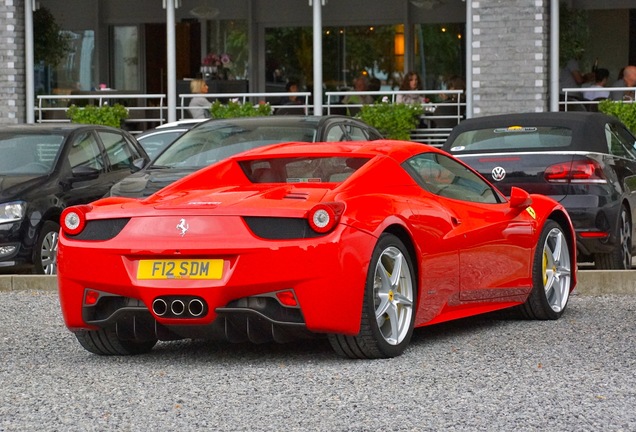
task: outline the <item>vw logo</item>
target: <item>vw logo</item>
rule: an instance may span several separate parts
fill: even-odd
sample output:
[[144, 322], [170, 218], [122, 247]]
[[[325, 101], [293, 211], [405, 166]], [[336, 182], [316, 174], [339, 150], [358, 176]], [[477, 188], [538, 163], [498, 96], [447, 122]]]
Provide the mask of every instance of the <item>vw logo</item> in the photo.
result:
[[180, 235], [183, 237], [186, 233], [189, 228], [189, 226], [185, 219], [180, 219], [179, 224], [177, 224], [176, 229], [178, 229], [180, 231]]
[[506, 175], [506, 172], [504, 168], [499, 166], [494, 168], [491, 172], [492, 178], [496, 181], [500, 181], [504, 179]]

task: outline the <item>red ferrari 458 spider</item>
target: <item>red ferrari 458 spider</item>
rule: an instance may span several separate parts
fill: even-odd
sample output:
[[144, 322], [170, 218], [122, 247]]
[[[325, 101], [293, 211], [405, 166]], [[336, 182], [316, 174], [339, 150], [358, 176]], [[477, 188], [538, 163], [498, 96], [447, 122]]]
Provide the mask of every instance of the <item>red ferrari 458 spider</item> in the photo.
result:
[[353, 358], [385, 358], [400, 355], [408, 345], [414, 328], [505, 308], [514, 308], [523, 316], [536, 319], [558, 319], [564, 311], [576, 280], [574, 232], [567, 212], [554, 200], [513, 187], [508, 199], [471, 168], [440, 150], [420, 144], [394, 141], [338, 143], [290, 143], [274, 145], [239, 154], [186, 177], [143, 200], [113, 197], [64, 210], [58, 253], [58, 276], [61, 305], [66, 324], [87, 351], [105, 355], [139, 354], [151, 350], [158, 340], [201, 338], [259, 342], [283, 342], [300, 337], [326, 335], [337, 354]]

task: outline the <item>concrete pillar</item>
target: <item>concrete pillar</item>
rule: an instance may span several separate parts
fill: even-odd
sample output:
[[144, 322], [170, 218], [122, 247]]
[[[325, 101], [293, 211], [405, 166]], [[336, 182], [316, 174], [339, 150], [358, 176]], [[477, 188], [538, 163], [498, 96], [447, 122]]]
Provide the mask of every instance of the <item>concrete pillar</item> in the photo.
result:
[[8, 124], [21, 123], [25, 121], [25, 61], [24, 54], [25, 50], [24, 25], [24, 0], [5, 0], [0, 3], [0, 124]]
[[550, 22], [549, 18], [550, 0], [472, 0], [472, 7], [472, 74], [473, 112], [475, 117], [486, 115], [514, 112], [541, 112], [549, 110], [549, 38]]

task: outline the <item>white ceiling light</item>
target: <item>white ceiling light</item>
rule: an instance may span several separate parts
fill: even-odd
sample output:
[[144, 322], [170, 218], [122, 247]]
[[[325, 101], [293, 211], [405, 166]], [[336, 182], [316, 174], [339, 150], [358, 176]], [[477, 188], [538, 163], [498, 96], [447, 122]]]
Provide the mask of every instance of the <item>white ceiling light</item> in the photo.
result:
[[443, 4], [443, 0], [410, 0], [411, 3], [415, 6], [419, 8], [430, 10], [434, 9]]
[[200, 19], [210, 20], [216, 18], [220, 14], [220, 10], [211, 6], [209, 1], [202, 5], [198, 6], [190, 10], [190, 14]]

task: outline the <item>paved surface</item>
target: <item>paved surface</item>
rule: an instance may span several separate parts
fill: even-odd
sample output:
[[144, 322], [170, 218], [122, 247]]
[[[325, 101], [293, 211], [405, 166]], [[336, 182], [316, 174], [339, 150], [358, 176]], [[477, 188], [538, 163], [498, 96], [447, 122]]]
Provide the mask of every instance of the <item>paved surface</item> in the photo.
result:
[[[579, 281], [576, 290], [579, 294], [586, 295], [619, 294], [629, 294], [636, 295], [636, 270], [618, 271], [611, 271], [589, 270], [585, 269], [578, 272]], [[57, 288], [57, 280], [55, 276], [48, 276], [21, 274], [15, 275], [0, 275], [0, 291], [25, 290], [42, 290], [55, 291]]]
[[636, 296], [613, 295], [603, 296], [574, 294], [562, 319], [550, 322], [508, 320], [494, 317], [480, 317], [418, 329], [408, 350], [400, 357], [391, 360], [355, 361], [338, 358], [324, 340], [281, 345], [235, 345], [197, 341], [160, 343], [150, 354], [134, 357], [101, 357], [86, 353], [63, 325], [56, 293], [52, 291], [17, 290], [0, 292], [0, 431], [122, 431], [171, 430], [197, 431], [636, 431]]

